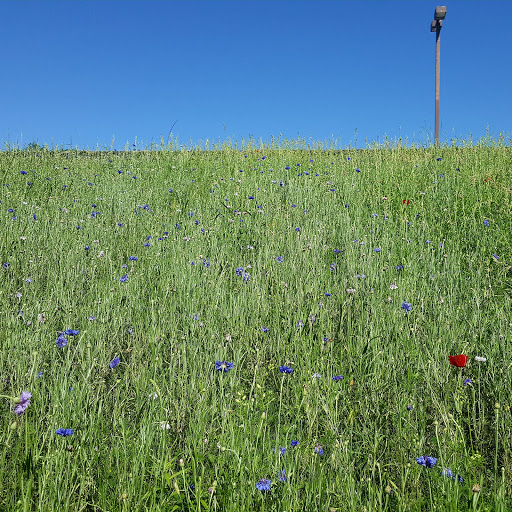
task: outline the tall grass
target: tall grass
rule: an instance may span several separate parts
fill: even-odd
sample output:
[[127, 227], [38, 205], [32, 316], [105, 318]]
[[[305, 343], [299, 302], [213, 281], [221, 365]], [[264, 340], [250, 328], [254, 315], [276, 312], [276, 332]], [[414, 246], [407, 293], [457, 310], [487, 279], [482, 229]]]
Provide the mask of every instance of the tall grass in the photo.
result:
[[[14, 401], [4, 397], [1, 408], [0, 503], [1, 510], [137, 511], [374, 510], [508, 510], [512, 509], [511, 330], [512, 261], [511, 158], [510, 147], [488, 147], [357, 150], [295, 150], [249, 146], [212, 150], [118, 152], [10, 151], [0, 153], [2, 232], [0, 243], [1, 323], [1, 396], [16, 398], [25, 390], [33, 395], [23, 415], [13, 413]], [[450, 366], [448, 355], [468, 354], [467, 367]], [[62, 348], [55, 342], [66, 329], [78, 330]], [[431, 469], [416, 462], [423, 455], [438, 459]], [[234, 364], [230, 371], [216, 370], [216, 361]], [[261, 478], [271, 480], [270, 490], [259, 490]], [[73, 429], [71, 437], [57, 436], [57, 429]]]

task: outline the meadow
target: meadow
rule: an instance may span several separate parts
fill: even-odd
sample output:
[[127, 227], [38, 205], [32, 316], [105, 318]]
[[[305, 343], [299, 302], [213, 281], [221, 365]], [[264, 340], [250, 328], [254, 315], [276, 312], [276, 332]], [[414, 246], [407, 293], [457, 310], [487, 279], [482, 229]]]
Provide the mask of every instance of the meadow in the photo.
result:
[[512, 153], [509, 145], [362, 149], [291, 148], [248, 144], [244, 147], [147, 151], [12, 150], [0, 152], [1, 197], [0, 282], [1, 405], [0, 511], [464, 511], [512, 511], [512, 266]]

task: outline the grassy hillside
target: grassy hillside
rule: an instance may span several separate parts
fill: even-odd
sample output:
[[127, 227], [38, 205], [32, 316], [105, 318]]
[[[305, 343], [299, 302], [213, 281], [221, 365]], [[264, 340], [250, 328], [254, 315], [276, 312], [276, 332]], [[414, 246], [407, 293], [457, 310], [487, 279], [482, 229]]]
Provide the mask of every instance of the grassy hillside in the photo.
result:
[[[203, 510], [241, 511], [512, 510], [511, 363], [512, 343], [512, 155], [509, 147], [348, 150], [291, 150], [248, 147], [240, 150], [136, 152], [11, 151], [0, 153], [1, 196], [0, 285], [1, 396], [0, 510], [138, 511]], [[450, 365], [449, 356], [468, 355], [466, 367]]]

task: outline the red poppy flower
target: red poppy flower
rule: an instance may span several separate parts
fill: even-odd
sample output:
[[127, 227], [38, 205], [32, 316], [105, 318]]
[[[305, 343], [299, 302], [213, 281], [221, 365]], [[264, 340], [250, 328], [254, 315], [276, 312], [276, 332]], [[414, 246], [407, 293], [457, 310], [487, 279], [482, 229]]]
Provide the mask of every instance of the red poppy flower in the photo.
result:
[[484, 179], [484, 182], [489, 182], [493, 180], [489, 177], [488, 177]]
[[463, 354], [455, 356], [449, 356], [449, 360], [450, 364], [455, 366], [458, 367], [465, 367], [469, 358], [469, 357]]
[[405, 199], [402, 201], [402, 205], [403, 204], [409, 205], [410, 203], [410, 201]]

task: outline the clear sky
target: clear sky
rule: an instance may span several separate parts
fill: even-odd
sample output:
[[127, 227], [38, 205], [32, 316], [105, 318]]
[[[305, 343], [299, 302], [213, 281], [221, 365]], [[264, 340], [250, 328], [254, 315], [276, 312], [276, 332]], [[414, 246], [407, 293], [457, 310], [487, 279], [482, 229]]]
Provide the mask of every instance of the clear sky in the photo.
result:
[[485, 137], [487, 126], [495, 137], [501, 132], [510, 136], [512, 128], [512, 0], [377, 1], [311, 0], [185, 0], [51, 1], [3, 0], [1, 4], [0, 141], [3, 150], [7, 144], [23, 147], [34, 141], [54, 147], [123, 149], [127, 143], [141, 148], [169, 137], [169, 132], [183, 144], [213, 141], [304, 137], [308, 141], [337, 140], [342, 147], [399, 138], [419, 143], [434, 139], [435, 35], [429, 30], [436, 4], [448, 6], [441, 37], [440, 141]]

